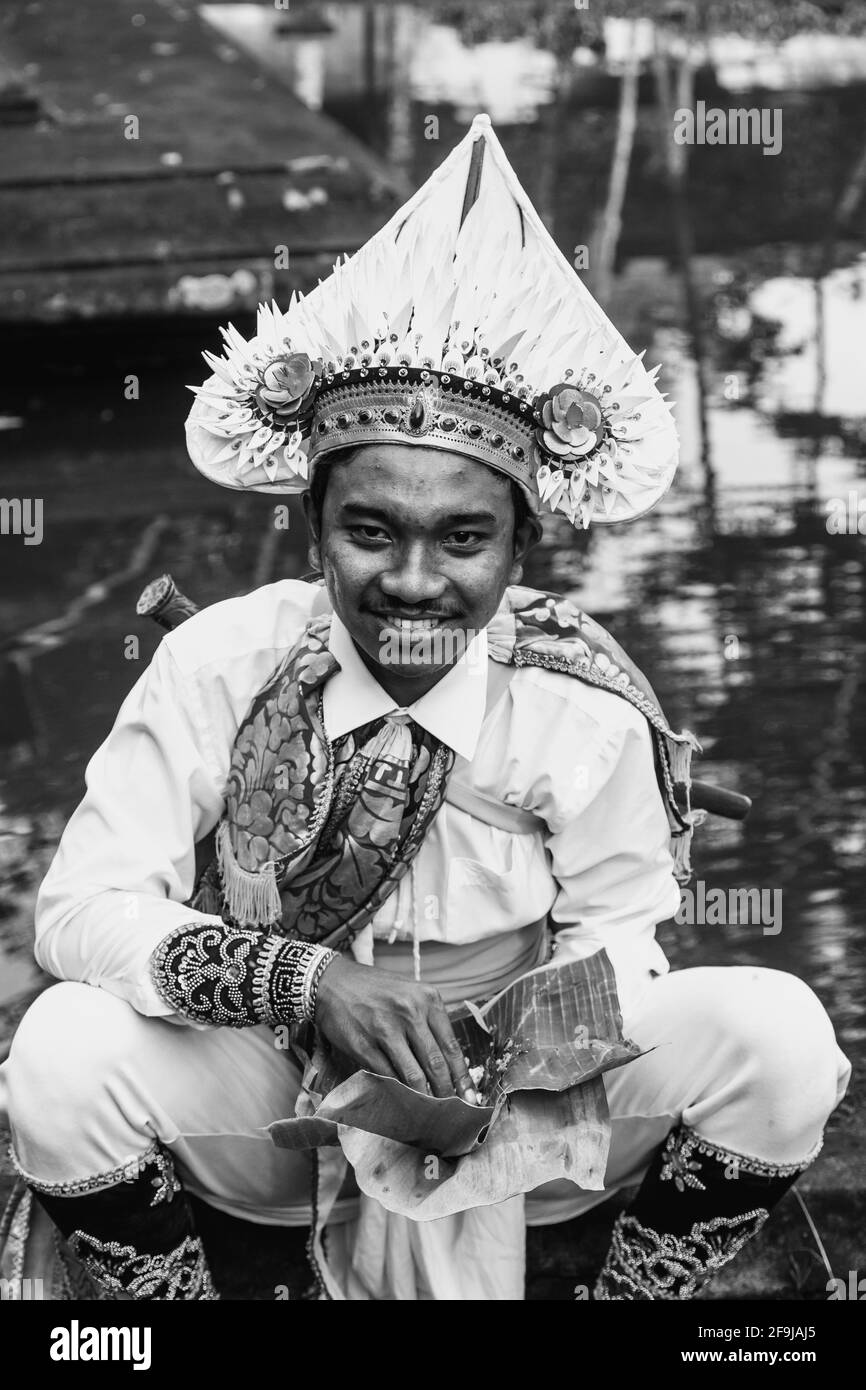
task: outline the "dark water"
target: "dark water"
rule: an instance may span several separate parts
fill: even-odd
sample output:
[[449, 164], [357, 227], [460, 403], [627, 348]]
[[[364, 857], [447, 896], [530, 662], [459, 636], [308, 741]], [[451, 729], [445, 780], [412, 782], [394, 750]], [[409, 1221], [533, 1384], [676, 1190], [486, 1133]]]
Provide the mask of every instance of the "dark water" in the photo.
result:
[[[705, 748], [698, 775], [750, 794], [755, 806], [745, 825], [710, 820], [696, 838], [694, 869], [707, 886], [781, 892], [781, 931], [755, 924], [663, 927], [661, 937], [675, 964], [752, 962], [797, 972], [817, 989], [851, 1055], [866, 1057], [866, 854], [864, 655], [866, 651], [866, 561], [856, 507], [865, 509], [866, 268], [862, 205], [831, 238], [827, 229], [864, 144], [866, 87], [824, 79], [823, 87], [772, 92], [765, 100], [786, 112], [786, 146], [775, 160], [754, 150], [696, 151], [687, 209], [696, 245], [691, 267], [700, 295], [708, 438], [701, 447], [696, 373], [651, 107], [645, 85], [610, 310], [635, 347], [649, 346], [648, 361], [663, 361], [682, 436], [682, 466], [673, 490], [651, 516], [629, 528], [597, 529], [587, 539], [554, 522], [534, 556], [526, 581], [568, 593], [609, 626], [649, 674], [673, 723], [694, 729]], [[220, 493], [195, 477], [183, 454], [184, 382], [202, 379], [198, 348], [214, 345], [214, 324], [205, 323], [22, 337], [7, 381], [5, 410], [24, 424], [0, 435], [2, 493], [44, 497], [46, 537], [38, 548], [4, 537], [0, 546], [0, 636], [14, 640], [15, 662], [2, 668], [6, 754], [0, 786], [6, 835], [5, 943], [9, 969], [7, 992], [19, 986], [29, 890], [21, 856], [34, 835], [49, 841], [81, 794], [83, 766], [159, 639], [133, 612], [143, 581], [167, 568], [200, 604], [307, 569], [300, 519], [274, 550], [270, 500]], [[616, 79], [602, 68], [556, 73], [527, 46], [507, 61], [528, 66], [497, 131], [567, 254], [582, 241], [603, 201], [615, 127]], [[320, 44], [315, 63], [308, 49], [296, 86], [318, 71], [315, 99], [420, 180], [467, 124], [435, 63], [424, 72], [402, 40], [372, 66], [351, 44], [362, 6], [331, 6], [338, 27], [331, 37], [286, 42], [279, 61], [298, 67], [299, 44]], [[41, 628], [124, 568], [157, 514], [165, 519], [143, 571], [92, 599], [55, 630]], [[718, 73], [705, 69], [698, 88], [728, 104], [750, 104], [749, 94], [723, 93]], [[121, 380], [130, 371], [141, 375], [141, 401], [124, 402]], [[828, 508], [850, 517], [845, 534], [828, 530]], [[420, 135], [430, 113], [440, 120], [439, 144]], [[476, 61], [456, 40], [446, 52]]]

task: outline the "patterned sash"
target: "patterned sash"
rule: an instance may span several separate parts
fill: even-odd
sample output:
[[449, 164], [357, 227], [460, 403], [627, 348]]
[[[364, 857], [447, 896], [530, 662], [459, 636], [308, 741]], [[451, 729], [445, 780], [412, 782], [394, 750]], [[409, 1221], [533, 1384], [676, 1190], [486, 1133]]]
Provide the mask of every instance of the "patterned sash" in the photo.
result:
[[[338, 947], [346, 946], [370, 920], [407, 871], [445, 797], [455, 754], [397, 710], [330, 743], [322, 723], [322, 688], [340, 666], [329, 650], [330, 614], [309, 620], [301, 637], [267, 687], [257, 695], [234, 743], [224, 814], [216, 832], [216, 857], [202, 877], [192, 905], [220, 915], [231, 925], [264, 927]], [[488, 651], [493, 660], [559, 671], [627, 698], [648, 719], [655, 742], [658, 780], [671, 827], [675, 870], [687, 878], [692, 819], [688, 807], [681, 812], [674, 793], [674, 782], [688, 786], [693, 736], [672, 732], [645, 677], [604, 629], [564, 598], [521, 587], [510, 588], [488, 629]]]

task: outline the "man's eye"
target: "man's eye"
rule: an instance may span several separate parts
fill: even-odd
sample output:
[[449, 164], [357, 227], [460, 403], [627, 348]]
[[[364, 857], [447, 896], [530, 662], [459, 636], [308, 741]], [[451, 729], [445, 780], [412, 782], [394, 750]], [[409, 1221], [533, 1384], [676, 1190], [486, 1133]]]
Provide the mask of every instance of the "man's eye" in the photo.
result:
[[363, 541], [374, 542], [387, 541], [389, 538], [387, 533], [379, 526], [362, 524], [351, 527], [350, 530], [354, 538]]
[[484, 539], [483, 534], [465, 530], [461, 530], [450, 533], [448, 540], [448, 544], [453, 544], [461, 548], [467, 548], [478, 543]]

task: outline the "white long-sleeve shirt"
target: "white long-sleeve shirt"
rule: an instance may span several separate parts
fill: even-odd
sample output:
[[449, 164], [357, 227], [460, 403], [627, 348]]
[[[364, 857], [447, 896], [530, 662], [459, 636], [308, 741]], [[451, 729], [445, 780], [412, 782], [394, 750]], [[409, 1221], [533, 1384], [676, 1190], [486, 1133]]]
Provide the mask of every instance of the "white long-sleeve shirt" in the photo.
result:
[[[669, 851], [669, 826], [655, 777], [651, 738], [645, 719], [622, 698], [560, 673], [529, 667], [514, 670], [506, 688], [485, 713], [489, 672], [485, 632], [432, 690], [408, 708], [416, 721], [455, 750], [460, 778], [486, 797], [532, 812], [542, 824], [524, 834], [488, 824], [446, 801], [440, 809], [408, 874], [372, 919], [374, 939], [431, 941], [466, 945], [521, 928], [551, 912], [560, 954], [587, 956], [603, 944], [612, 960], [622, 1002], [669, 965], [655, 938], [655, 924], [673, 915], [680, 901]], [[87, 766], [85, 797], [70, 820], [37, 899], [35, 956], [44, 969], [61, 979], [82, 980], [121, 996], [147, 1016], [172, 1014], [150, 981], [149, 958], [160, 940], [183, 923], [220, 921], [184, 906], [194, 888], [194, 846], [219, 820], [235, 736], [253, 701], [295, 642], [323, 591], [300, 581], [283, 581], [208, 608], [167, 636], [122, 705], [113, 729]], [[397, 706], [367, 670], [339, 618], [333, 617], [331, 649], [342, 667], [325, 686], [323, 713], [328, 737], [336, 737]]]

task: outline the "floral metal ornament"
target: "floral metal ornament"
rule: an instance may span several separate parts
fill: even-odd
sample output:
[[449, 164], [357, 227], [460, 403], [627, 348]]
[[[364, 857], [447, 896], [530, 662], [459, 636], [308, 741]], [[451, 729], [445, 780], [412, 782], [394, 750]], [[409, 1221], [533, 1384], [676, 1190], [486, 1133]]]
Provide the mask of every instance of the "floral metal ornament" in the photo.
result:
[[[311, 405], [322, 371], [322, 363], [312, 364], [307, 353], [288, 353], [276, 359], [261, 371], [261, 383], [255, 394], [255, 400], [263, 415], [269, 415], [300, 423], [306, 407]], [[311, 407], [307, 412], [307, 418], [311, 418]]]
[[542, 407], [542, 426], [538, 432], [539, 443], [550, 453], [569, 461], [581, 458], [597, 449], [605, 441], [605, 423], [602, 402], [595, 393], [565, 383], [554, 386]]
[[657, 369], [648, 374], [643, 368], [640, 357], [633, 357], [633, 376], [646, 379], [650, 389], [639, 395], [634, 392], [634, 382], [619, 369], [606, 380], [595, 372], [566, 370], [566, 379], [556, 384], [538, 404], [535, 458], [537, 466], [536, 480], [541, 502], [566, 515], [572, 523], [586, 529], [592, 520], [626, 520], [649, 508], [640, 504], [647, 491], [662, 482], [667, 468], [638, 447], [664, 419], [666, 405], [654, 386]]

